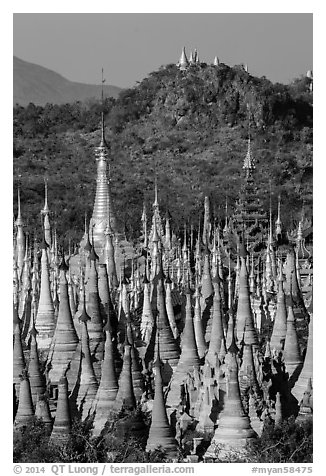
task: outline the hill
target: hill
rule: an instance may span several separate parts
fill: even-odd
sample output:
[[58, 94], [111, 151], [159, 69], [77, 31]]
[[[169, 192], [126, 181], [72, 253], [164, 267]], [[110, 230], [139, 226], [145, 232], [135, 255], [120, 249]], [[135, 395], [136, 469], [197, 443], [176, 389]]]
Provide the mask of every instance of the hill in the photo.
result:
[[[282, 222], [291, 227], [300, 216], [304, 199], [306, 212], [311, 215], [312, 199], [312, 99], [307, 78], [299, 78], [290, 85], [273, 84], [265, 78], [255, 78], [239, 67], [231, 67], [221, 64], [217, 67], [203, 64], [182, 72], [175, 65], [169, 65], [151, 74], [135, 87], [121, 92], [118, 99], [107, 98], [105, 105], [106, 136], [110, 146], [110, 158], [113, 196], [116, 210], [123, 221], [130, 237], [135, 237], [141, 225], [140, 218], [144, 199], [151, 206], [153, 199], [154, 170], [157, 170], [160, 206], [163, 213], [169, 209], [175, 229], [182, 228], [183, 220], [197, 224], [203, 208], [204, 195], [210, 195], [214, 216], [223, 223], [225, 200], [228, 196], [229, 209], [234, 207], [241, 185], [243, 160], [247, 151], [248, 119], [250, 114], [251, 145], [256, 164], [255, 180], [265, 209], [269, 210], [270, 190], [274, 215], [277, 209], [277, 196], [282, 195]], [[48, 175], [50, 204], [59, 233], [76, 240], [81, 236], [85, 211], [90, 215], [94, 202], [96, 169], [94, 149], [99, 143], [101, 106], [98, 101], [86, 104], [38, 107], [32, 105], [14, 108], [14, 166], [16, 187], [18, 170], [22, 177], [23, 212], [31, 228], [39, 228], [39, 212], [43, 204], [43, 176]]]
[[[80, 83], [70, 81], [55, 72], [41, 66], [24, 61], [14, 56], [13, 59], [13, 101], [14, 105], [18, 104], [24, 106], [33, 103], [36, 105], [44, 105], [47, 103], [59, 104], [70, 103], [77, 101], [83, 101], [92, 97], [101, 98], [101, 86]], [[106, 96], [117, 97], [121, 89], [115, 86], [104, 86], [104, 92]]]

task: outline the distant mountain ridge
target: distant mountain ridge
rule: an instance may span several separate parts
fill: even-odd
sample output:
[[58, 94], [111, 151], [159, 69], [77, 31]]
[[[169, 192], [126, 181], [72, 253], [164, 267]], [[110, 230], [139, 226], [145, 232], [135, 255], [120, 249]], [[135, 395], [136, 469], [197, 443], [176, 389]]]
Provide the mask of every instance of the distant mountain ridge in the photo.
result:
[[[83, 101], [90, 98], [100, 98], [101, 94], [101, 86], [81, 83], [68, 80], [59, 74], [42, 66], [24, 61], [14, 56], [13, 59], [13, 105], [20, 104], [18, 105], [25, 106], [32, 102], [36, 105], [43, 106], [47, 103], [60, 104], [71, 103], [77, 101]], [[106, 97], [112, 97], [117, 98], [122, 89], [118, 87], [110, 85], [104, 85], [104, 93]]]

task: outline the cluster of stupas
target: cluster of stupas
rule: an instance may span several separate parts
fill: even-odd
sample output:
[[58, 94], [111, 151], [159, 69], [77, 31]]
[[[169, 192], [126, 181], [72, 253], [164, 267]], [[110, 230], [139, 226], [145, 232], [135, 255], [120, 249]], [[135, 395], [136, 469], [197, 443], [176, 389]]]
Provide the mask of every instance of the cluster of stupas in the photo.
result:
[[[107, 423], [123, 410], [132, 413], [136, 428], [146, 430], [142, 415], [150, 419], [146, 451], [162, 448], [171, 460], [177, 460], [188, 430], [198, 432], [187, 461], [222, 461], [233, 455], [244, 455], [248, 442], [260, 437], [266, 424], [280, 425], [285, 418], [294, 415], [300, 422], [312, 417], [313, 374], [312, 369], [312, 268], [311, 253], [306, 247], [302, 219], [293, 239], [283, 230], [280, 200], [276, 221], [264, 214], [258, 201], [254, 181], [254, 164], [250, 141], [244, 163], [244, 181], [234, 215], [226, 214], [223, 228], [211, 218], [209, 198], [205, 198], [204, 219], [196, 233], [186, 227], [182, 239], [174, 234], [168, 215], [164, 223], [160, 210], [156, 183], [151, 223], [144, 208], [142, 219], [141, 254], [132, 254], [130, 245], [123, 241], [116, 221], [107, 172], [109, 154], [104, 132], [104, 121], [102, 117], [102, 140], [96, 151], [97, 169], [97, 187], [93, 213], [77, 251], [65, 253], [58, 245], [58, 238], [52, 228], [46, 183], [42, 243], [30, 243], [24, 229], [23, 210], [18, 189], [18, 214], [15, 224], [13, 306], [14, 360], [14, 426], [15, 432], [38, 416], [45, 422], [54, 444], [65, 445], [70, 437], [73, 418], [93, 419], [93, 436], [99, 436]], [[306, 343], [301, 335], [309, 335]]]
[[[189, 58], [187, 56], [185, 47], [183, 47], [181, 53], [179, 61], [176, 64], [181, 71], [185, 71], [186, 70], [190, 67], [195, 65], [199, 66], [201, 63], [197, 49], [191, 50], [190, 49]], [[220, 60], [216, 55], [213, 60], [212, 65], [217, 66], [221, 65], [220, 64]], [[245, 71], [248, 72], [248, 67], [245, 63], [242, 66]]]
[[[195, 66], [199, 67], [202, 63], [199, 57], [199, 54], [197, 50], [198, 49], [190, 50], [189, 57], [187, 55], [185, 46], [184, 48], [183, 46], [180, 57], [176, 65], [181, 71], [186, 71], [190, 69]], [[311, 93], [313, 92], [313, 74], [312, 70], [308, 70], [306, 74], [306, 78], [308, 78], [308, 86]], [[212, 63], [210, 64], [217, 67], [222, 65], [218, 56], [215, 56]], [[249, 69], [247, 63], [243, 63], [237, 66], [249, 73]]]

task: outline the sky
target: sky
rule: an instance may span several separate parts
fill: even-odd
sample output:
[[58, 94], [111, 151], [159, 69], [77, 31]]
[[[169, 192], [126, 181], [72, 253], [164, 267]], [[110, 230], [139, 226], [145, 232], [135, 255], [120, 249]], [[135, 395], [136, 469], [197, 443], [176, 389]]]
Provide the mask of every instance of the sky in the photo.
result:
[[249, 72], [258, 77], [265, 76], [272, 81], [287, 83], [313, 69], [313, 13], [52, 13], [13, 13], [13, 54], [24, 60], [46, 67], [73, 81], [96, 84], [101, 83], [101, 70], [103, 66], [106, 83], [122, 87], [131, 87], [162, 65], [177, 63], [184, 45], [188, 55], [191, 49], [197, 48], [201, 60], [211, 64], [216, 54], [220, 61], [229, 65], [244, 63], [248, 65]]

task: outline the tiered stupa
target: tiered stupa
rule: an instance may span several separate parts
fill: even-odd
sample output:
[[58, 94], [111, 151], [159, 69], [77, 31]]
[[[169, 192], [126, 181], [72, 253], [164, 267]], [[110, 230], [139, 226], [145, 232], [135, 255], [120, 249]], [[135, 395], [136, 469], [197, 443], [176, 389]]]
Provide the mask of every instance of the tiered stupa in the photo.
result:
[[169, 458], [173, 459], [177, 457], [177, 443], [173, 435], [169, 422], [166, 411], [163, 390], [163, 384], [161, 370], [161, 366], [162, 364], [160, 358], [159, 345], [158, 347], [157, 356], [155, 364], [155, 391], [151, 423], [149, 434], [146, 447], [146, 451], [153, 451], [158, 448], [160, 448], [166, 453]]
[[65, 372], [69, 364], [72, 359], [78, 343], [78, 337], [74, 325], [69, 303], [68, 286], [66, 275], [68, 269], [63, 256], [60, 268], [60, 299], [58, 315], [53, 341], [53, 348], [51, 355], [49, 377], [51, 383], [57, 385], [61, 377]]
[[50, 285], [49, 266], [47, 249], [47, 245], [44, 238], [43, 240], [42, 246], [41, 269], [41, 275], [40, 294], [36, 318], [35, 327], [38, 333], [37, 337], [38, 347], [41, 350], [48, 351], [53, 337], [55, 328], [54, 309]]
[[219, 417], [218, 425], [210, 445], [205, 454], [205, 459], [216, 458], [222, 459], [232, 457], [232, 454], [238, 456], [245, 451], [246, 443], [257, 436], [250, 424], [249, 416], [245, 413], [242, 405], [238, 377], [238, 367], [236, 353], [236, 348], [233, 341], [228, 351], [227, 378], [227, 386], [224, 407]]
[[53, 427], [50, 439], [54, 444], [62, 446], [68, 442], [71, 432], [71, 425], [72, 427], [70, 408], [68, 397], [68, 383], [67, 379], [64, 375], [59, 381], [58, 390], [59, 388], [57, 405]]
[[292, 393], [300, 404], [304, 393], [307, 387], [309, 380], [312, 386], [313, 380], [313, 319], [311, 315], [309, 326], [309, 331], [307, 347], [303, 367], [300, 373], [299, 377], [294, 386], [292, 390]]
[[244, 237], [249, 246], [250, 250], [253, 249], [262, 242], [263, 236], [263, 231], [267, 228], [268, 222], [266, 215], [262, 208], [258, 194], [258, 190], [254, 178], [255, 163], [251, 148], [251, 139], [249, 135], [247, 152], [243, 166], [245, 173], [244, 181], [240, 192], [240, 196], [236, 206], [236, 209], [233, 215], [233, 220], [237, 230], [241, 234], [244, 230]]
[[110, 412], [114, 409], [114, 404], [118, 390], [118, 382], [114, 362], [113, 343], [110, 328], [107, 324], [105, 328], [106, 336], [104, 359], [102, 363], [100, 384], [92, 407], [95, 412], [93, 436], [98, 436], [104, 427], [108, 419]]

